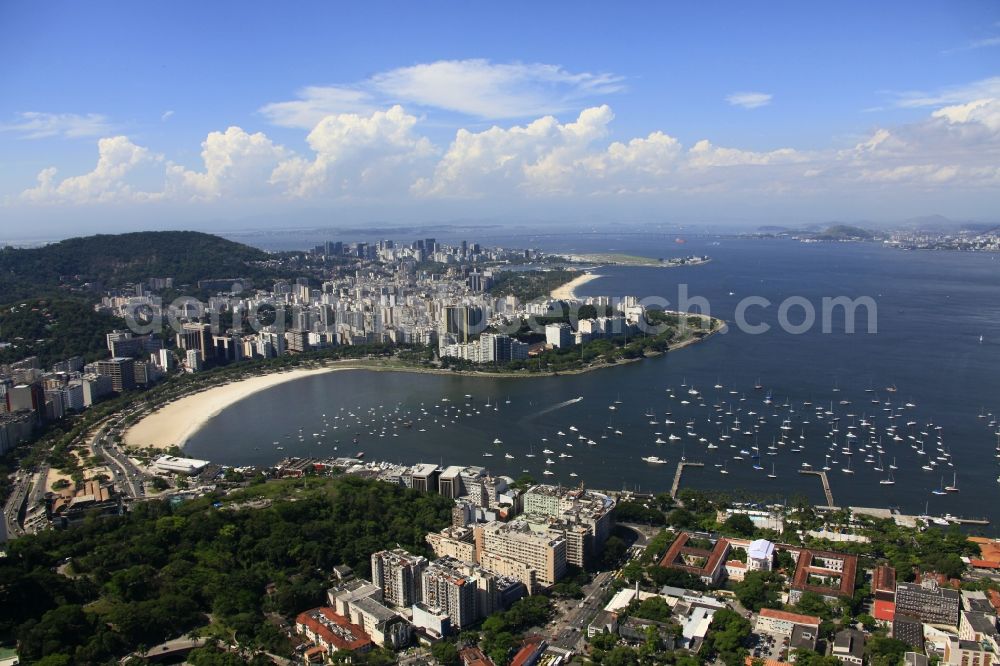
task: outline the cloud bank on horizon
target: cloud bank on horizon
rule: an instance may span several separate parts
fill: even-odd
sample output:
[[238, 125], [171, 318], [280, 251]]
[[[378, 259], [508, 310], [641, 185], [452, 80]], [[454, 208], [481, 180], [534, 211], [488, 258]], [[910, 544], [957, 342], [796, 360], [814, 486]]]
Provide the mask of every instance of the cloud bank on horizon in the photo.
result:
[[[96, 137], [96, 163], [90, 171], [64, 175], [56, 164], [39, 170], [34, 186], [6, 195], [6, 208], [50, 206], [76, 207], [253, 202], [265, 207], [298, 203], [406, 204], [433, 201], [507, 201], [560, 203], [640, 197], [652, 202], [681, 198], [709, 203], [721, 195], [754, 202], [769, 198], [890, 193], [895, 197], [949, 191], [991, 193], [1000, 185], [1000, 76], [934, 90], [888, 93], [889, 106], [921, 110], [923, 117], [913, 122], [867, 128], [856, 140], [820, 147], [779, 146], [766, 150], [717, 143], [711, 136], [684, 144], [666, 126], [641, 135], [616, 138], [614, 104], [635, 82], [615, 73], [571, 71], [557, 64], [443, 60], [390, 69], [349, 84], [306, 86], [289, 99], [267, 103], [256, 111], [272, 128], [253, 132], [235, 124], [212, 131], [201, 141], [200, 161], [187, 160], [151, 149], [139, 138], [118, 131], [106, 115], [32, 111], [0, 126], [0, 131], [27, 139]], [[765, 92], [742, 90], [718, 101], [756, 115], [785, 102]], [[293, 148], [275, 137], [301, 132], [305, 147]], [[441, 113], [454, 133], [441, 138]], [[174, 111], [165, 111], [161, 120], [173, 119]]]

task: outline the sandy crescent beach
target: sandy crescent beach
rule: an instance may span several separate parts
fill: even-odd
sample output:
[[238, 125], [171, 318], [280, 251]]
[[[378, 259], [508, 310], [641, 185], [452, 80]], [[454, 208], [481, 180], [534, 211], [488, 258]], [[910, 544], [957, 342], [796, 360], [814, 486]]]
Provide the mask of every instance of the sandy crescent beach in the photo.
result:
[[554, 300], [574, 300], [578, 299], [575, 293], [575, 289], [591, 281], [602, 277], [601, 275], [587, 272], [560, 286], [550, 292], [550, 298]]
[[209, 420], [227, 407], [255, 393], [283, 383], [304, 377], [348, 368], [319, 368], [315, 369], [299, 369], [260, 376], [210, 388], [204, 391], [183, 397], [146, 416], [126, 431], [124, 436], [125, 444], [130, 447], [152, 447], [165, 449], [175, 445], [180, 446]]

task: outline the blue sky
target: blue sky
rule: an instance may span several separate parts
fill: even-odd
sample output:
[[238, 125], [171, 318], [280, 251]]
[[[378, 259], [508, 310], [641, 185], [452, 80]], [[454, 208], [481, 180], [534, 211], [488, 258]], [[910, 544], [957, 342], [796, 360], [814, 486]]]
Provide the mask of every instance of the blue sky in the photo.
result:
[[634, 3], [623, 7], [600, 3], [488, 3], [7, 2], [0, 5], [0, 216], [31, 229], [8, 237], [163, 225], [196, 227], [266, 220], [416, 221], [459, 219], [571, 220], [583, 213], [602, 219], [729, 221], [856, 219], [891, 220], [936, 212], [958, 218], [997, 218], [1000, 184], [1000, 3], [994, 2], [778, 2]]

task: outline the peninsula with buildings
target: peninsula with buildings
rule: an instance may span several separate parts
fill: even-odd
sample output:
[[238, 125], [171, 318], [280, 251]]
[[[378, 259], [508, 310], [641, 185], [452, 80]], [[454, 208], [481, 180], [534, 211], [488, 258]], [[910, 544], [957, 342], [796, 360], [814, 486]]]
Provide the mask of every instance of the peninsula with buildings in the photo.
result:
[[[0, 267], [18, 275], [35, 269], [35, 281], [18, 279], [4, 284], [2, 296], [15, 301], [4, 307], [0, 375], [0, 454], [37, 442], [37, 456], [53, 463], [41, 485], [85, 480], [82, 469], [104, 474], [107, 463], [85, 433], [100, 419], [87, 411], [106, 401], [99, 414], [137, 399], [144, 414], [171, 401], [170, 417], [153, 418], [142, 445], [181, 445], [188, 434], [225, 406], [252, 392], [298, 375], [287, 373], [240, 383], [249, 376], [271, 373], [304, 363], [412, 371], [538, 376], [606, 368], [690, 344], [723, 328], [718, 319], [647, 309], [637, 296], [578, 298], [572, 289], [594, 275], [548, 265], [549, 254], [529, 249], [485, 248], [474, 242], [440, 243], [431, 237], [408, 242], [327, 242], [308, 251], [270, 254], [213, 236], [189, 232], [158, 232], [68, 240], [43, 248], [0, 251]], [[200, 396], [197, 419], [175, 406], [183, 394], [203, 391], [209, 384], [227, 384], [209, 399]]]

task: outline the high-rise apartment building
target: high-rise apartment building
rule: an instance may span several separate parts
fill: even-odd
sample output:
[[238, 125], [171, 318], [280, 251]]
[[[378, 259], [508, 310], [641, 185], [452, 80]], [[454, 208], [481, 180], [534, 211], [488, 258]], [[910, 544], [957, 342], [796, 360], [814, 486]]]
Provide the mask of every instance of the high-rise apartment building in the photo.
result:
[[503, 575], [518, 578], [532, 591], [553, 585], [564, 575], [567, 563], [565, 538], [544, 533], [535, 533], [526, 521], [516, 521], [509, 523], [493, 522], [475, 526], [475, 539], [478, 562], [485, 568]]
[[402, 549], [375, 552], [371, 557], [372, 582], [383, 590], [383, 596], [387, 604], [399, 607], [408, 607], [420, 600], [421, 589], [420, 584], [420, 575], [427, 566], [427, 558], [413, 555]]
[[97, 366], [98, 374], [110, 377], [112, 384], [112, 389], [116, 392], [122, 392], [136, 388], [135, 379], [134, 359], [122, 357], [115, 357], [113, 358], [98, 361]]
[[450, 618], [452, 626], [460, 628], [472, 624], [479, 619], [477, 599], [477, 586], [474, 577], [460, 561], [447, 558], [442, 558], [431, 563], [421, 574], [422, 602], [429, 607], [440, 609]]
[[546, 343], [557, 348], [565, 348], [573, 345], [573, 333], [572, 329], [568, 324], [562, 323], [556, 323], [552, 324], [547, 324], [545, 328], [546, 338]]

